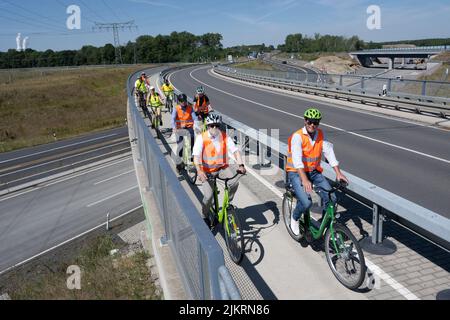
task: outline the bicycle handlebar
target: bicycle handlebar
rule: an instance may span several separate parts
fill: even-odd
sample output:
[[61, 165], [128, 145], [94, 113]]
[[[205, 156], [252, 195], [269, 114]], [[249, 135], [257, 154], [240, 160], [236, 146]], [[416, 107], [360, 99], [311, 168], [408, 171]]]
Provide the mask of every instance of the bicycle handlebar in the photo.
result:
[[218, 176], [214, 176], [211, 174], [206, 174], [207, 178], [212, 181], [216, 179], [223, 181], [226, 183], [227, 183], [231, 180], [235, 179], [237, 176], [242, 175], [246, 175], [237, 170], [235, 175], [233, 177], [229, 178], [221, 178], [217, 175]]

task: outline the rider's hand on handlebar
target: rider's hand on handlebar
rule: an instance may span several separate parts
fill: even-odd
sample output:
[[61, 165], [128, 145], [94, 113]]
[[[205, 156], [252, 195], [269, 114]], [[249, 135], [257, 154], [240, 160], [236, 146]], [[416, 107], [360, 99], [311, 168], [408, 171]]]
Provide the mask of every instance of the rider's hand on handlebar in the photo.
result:
[[236, 171], [239, 173], [245, 175], [247, 171], [246, 170], [245, 166], [244, 165], [240, 165], [238, 170]]
[[336, 179], [336, 180], [340, 182], [343, 181], [347, 186], [349, 183], [349, 182], [347, 178], [341, 173], [342, 174], [337, 174]]

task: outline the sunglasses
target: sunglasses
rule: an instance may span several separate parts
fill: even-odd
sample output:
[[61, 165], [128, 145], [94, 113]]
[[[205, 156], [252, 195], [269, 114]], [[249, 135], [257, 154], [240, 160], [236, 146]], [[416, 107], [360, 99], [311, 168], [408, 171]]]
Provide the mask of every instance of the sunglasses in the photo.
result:
[[208, 128], [220, 128], [220, 125], [218, 124], [212, 124], [208, 125]]
[[320, 120], [308, 120], [310, 119], [306, 120], [307, 124], [310, 125], [314, 125], [318, 126], [320, 124]]

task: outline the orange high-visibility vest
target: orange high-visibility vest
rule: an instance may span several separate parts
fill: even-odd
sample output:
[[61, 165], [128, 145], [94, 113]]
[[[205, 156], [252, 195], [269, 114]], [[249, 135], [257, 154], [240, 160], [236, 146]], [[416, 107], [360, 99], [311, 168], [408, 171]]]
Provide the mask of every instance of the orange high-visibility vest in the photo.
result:
[[320, 166], [322, 154], [324, 137], [321, 129], [318, 129], [318, 133], [316, 141], [313, 147], [310, 141], [309, 135], [303, 133], [303, 128], [292, 134], [288, 140], [288, 154], [287, 158], [286, 171], [291, 172], [297, 172], [293, 165], [292, 154], [292, 139], [295, 134], [299, 134], [302, 139], [302, 161], [304, 165], [304, 172], [310, 172], [316, 170], [323, 173], [323, 168]]
[[197, 112], [204, 113], [208, 113], [208, 104], [205, 96], [204, 95], [202, 104], [200, 106], [200, 97], [198, 97], [195, 106], [195, 111]]
[[222, 136], [221, 147], [219, 151], [216, 150], [214, 144], [209, 136], [208, 132], [204, 132], [202, 135], [203, 141], [202, 164], [201, 166], [203, 171], [206, 173], [212, 173], [220, 171], [222, 169], [228, 168], [227, 159], [227, 137], [226, 133], [222, 132], [221, 134]]
[[176, 124], [177, 129], [186, 128], [191, 128], [194, 126], [194, 122], [192, 116], [192, 106], [188, 105], [186, 108], [186, 111], [183, 111], [181, 106], [177, 105], [176, 109], [177, 113]]

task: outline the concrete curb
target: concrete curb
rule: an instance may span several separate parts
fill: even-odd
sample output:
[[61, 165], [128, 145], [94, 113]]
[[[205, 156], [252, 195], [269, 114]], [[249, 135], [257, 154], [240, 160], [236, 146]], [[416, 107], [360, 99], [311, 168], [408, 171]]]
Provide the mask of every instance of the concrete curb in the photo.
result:
[[127, 153], [119, 155], [93, 163], [66, 171], [56, 174], [40, 179], [36, 180], [0, 191], [0, 196], [8, 195], [8, 194], [32, 187], [43, 183], [63, 177], [88, 169], [110, 162], [120, 159], [124, 158], [131, 155], [131, 152], [127, 152]]

